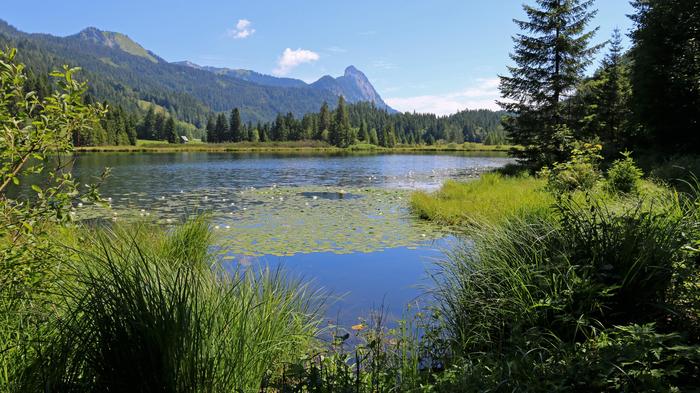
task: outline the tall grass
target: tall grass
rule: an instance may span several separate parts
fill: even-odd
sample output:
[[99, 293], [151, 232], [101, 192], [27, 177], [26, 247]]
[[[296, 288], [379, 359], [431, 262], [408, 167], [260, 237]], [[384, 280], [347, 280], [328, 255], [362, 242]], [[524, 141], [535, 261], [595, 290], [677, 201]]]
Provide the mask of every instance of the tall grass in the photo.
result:
[[[566, 391], [587, 387], [593, 390], [633, 390], [652, 387], [697, 386], [687, 381], [697, 377], [700, 364], [700, 348], [694, 340], [686, 338], [689, 331], [679, 316], [698, 313], [674, 295], [677, 290], [697, 281], [698, 263], [687, 251], [690, 233], [697, 233], [697, 210], [693, 205], [670, 190], [653, 196], [639, 196], [613, 201], [601, 195], [558, 199], [556, 215], [538, 212], [508, 218], [499, 225], [485, 224], [441, 263], [435, 278], [437, 304], [443, 317], [442, 327], [447, 334], [457, 363], [463, 366], [459, 381], [465, 391], [491, 389], [497, 390]], [[618, 350], [610, 350], [613, 336]], [[647, 357], [649, 353], [658, 353], [656, 358]]]
[[442, 224], [450, 225], [469, 224], [476, 222], [483, 222], [496, 223], [506, 217], [515, 215], [520, 212], [538, 210], [546, 212], [555, 200], [544, 189], [545, 182], [525, 174], [512, 177], [504, 176], [497, 173], [489, 173], [474, 181], [463, 183], [452, 181], [445, 182], [441, 189], [432, 194], [422, 192], [414, 193], [411, 199], [411, 206], [413, 211], [422, 218], [432, 220]]
[[83, 235], [73, 240], [82, 243], [67, 250], [61, 275], [56, 277], [59, 289], [54, 299], [55, 313], [39, 346], [40, 350], [22, 372], [19, 390], [78, 391], [257, 391], [279, 372], [283, 364], [300, 358], [316, 335], [319, 319], [319, 297], [307, 284], [291, 280], [280, 271], [239, 272], [232, 275], [210, 267], [208, 223], [202, 218], [190, 221], [167, 235], [159, 234], [146, 227], [129, 227]]

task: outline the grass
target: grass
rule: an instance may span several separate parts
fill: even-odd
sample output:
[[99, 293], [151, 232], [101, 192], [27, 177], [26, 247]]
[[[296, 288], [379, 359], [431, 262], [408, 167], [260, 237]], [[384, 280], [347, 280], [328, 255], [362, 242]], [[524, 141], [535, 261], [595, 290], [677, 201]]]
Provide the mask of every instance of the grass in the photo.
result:
[[440, 263], [434, 276], [436, 304], [442, 317], [440, 329], [450, 342], [456, 372], [443, 375], [443, 391], [604, 391], [671, 391], [697, 388], [700, 358], [695, 325], [682, 315], [698, 315], [698, 308], [684, 301], [688, 284], [696, 283], [698, 266], [693, 263], [695, 256], [685, 251], [690, 239], [697, 235], [697, 206], [685, 199], [667, 189], [650, 195], [638, 194], [617, 201], [602, 193], [590, 194], [586, 198], [564, 197], [555, 204], [556, 214], [534, 211], [508, 217], [497, 224], [484, 224]]
[[314, 141], [258, 142], [245, 142], [212, 144], [195, 141], [185, 144], [173, 144], [163, 141], [139, 140], [136, 146], [127, 145], [113, 146], [86, 146], [76, 147], [75, 150], [81, 152], [183, 152], [187, 151], [216, 152], [295, 152], [299, 151], [316, 152], [376, 151], [405, 152], [461, 152], [504, 152], [510, 150], [509, 146], [486, 145], [475, 143], [428, 145], [419, 145], [415, 146], [401, 145], [390, 149], [369, 144], [358, 144], [345, 148], [339, 148], [322, 141]]
[[484, 174], [480, 179], [464, 183], [452, 181], [447, 181], [438, 192], [432, 193], [419, 192], [412, 195], [411, 202], [412, 210], [421, 218], [435, 221], [442, 224], [451, 226], [477, 222], [486, 222], [495, 223], [520, 212], [547, 209], [553, 204], [554, 198], [544, 190], [545, 181], [523, 174], [513, 177], [509, 177], [496, 173]]
[[14, 391], [256, 391], [281, 374], [285, 364], [293, 362], [304, 355], [318, 333], [321, 298], [308, 285], [291, 279], [280, 271], [238, 271], [231, 274], [212, 267], [213, 261], [207, 252], [210, 235], [208, 221], [199, 217], [168, 233], [146, 226], [130, 226], [88, 231], [73, 231], [64, 237], [64, 253], [54, 258], [63, 265], [59, 274], [52, 278], [57, 288], [54, 294], [43, 300], [51, 302], [52, 314], [43, 328], [41, 339], [28, 343], [37, 349], [21, 363], [13, 365]]

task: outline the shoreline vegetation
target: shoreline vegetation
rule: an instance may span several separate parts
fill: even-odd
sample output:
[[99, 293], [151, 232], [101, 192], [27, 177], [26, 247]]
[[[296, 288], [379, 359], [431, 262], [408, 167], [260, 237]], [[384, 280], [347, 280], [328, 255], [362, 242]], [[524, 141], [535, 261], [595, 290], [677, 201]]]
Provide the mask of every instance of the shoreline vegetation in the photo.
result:
[[487, 145], [480, 143], [474, 143], [466, 142], [461, 144], [451, 143], [428, 145], [401, 145], [390, 148], [369, 144], [356, 144], [344, 148], [333, 146], [327, 143], [319, 141], [262, 142], [214, 143], [193, 142], [185, 144], [173, 144], [163, 141], [139, 140], [136, 145], [96, 146], [85, 146], [75, 147], [75, 152], [148, 152], [152, 153], [165, 152], [299, 152], [339, 153], [350, 152], [380, 152], [385, 153], [438, 152], [494, 152], [505, 153], [511, 150], [512, 146], [508, 145]]
[[[14, 50], [0, 51], [0, 342], [0, 392], [82, 392], [115, 391], [322, 393], [447, 392], [680, 392], [700, 390], [700, 179], [684, 168], [697, 167], [700, 106], [688, 104], [699, 101], [697, 56], [688, 55], [700, 26], [700, 9], [690, 2], [659, 0], [634, 1], [632, 44], [628, 57], [621, 48], [621, 33], [614, 34], [610, 51], [594, 76], [584, 79], [584, 70], [600, 47], [591, 43], [595, 30], [587, 26], [595, 14], [592, 0], [538, 1], [524, 7], [528, 20], [516, 22], [523, 32], [516, 36], [509, 76], [502, 76], [500, 88], [507, 114], [503, 126], [509, 140], [524, 147], [514, 152], [518, 163], [467, 183], [448, 182], [435, 193], [414, 193], [410, 204], [415, 215], [454, 229], [456, 241], [429, 273], [433, 286], [425, 295], [429, 305], [421, 310], [408, 307], [404, 318], [388, 323], [381, 308], [353, 326], [338, 326], [324, 316], [329, 294], [279, 272], [249, 270], [226, 271], [212, 253], [210, 216], [187, 217], [174, 227], [104, 221], [75, 222], [74, 207], [90, 203], [110, 204], [99, 196], [99, 183], [79, 184], [52, 155], [72, 154], [74, 135], [88, 135], [108, 113], [108, 107], [84, 101], [89, 86], [73, 77], [78, 68], [52, 72], [54, 90], [37, 96]], [[354, 140], [347, 113], [338, 109], [329, 140], [344, 148]], [[28, 184], [33, 195], [12, 197], [29, 173], [46, 175], [47, 183]], [[387, 147], [399, 144], [390, 123], [381, 137]], [[304, 149], [298, 143], [246, 148]], [[222, 114], [211, 136], [227, 132]], [[659, 158], [629, 152], [657, 148]], [[289, 131], [281, 115], [276, 131]], [[307, 149], [329, 149], [326, 145], [311, 145]], [[141, 149], [170, 149], [156, 144]]]

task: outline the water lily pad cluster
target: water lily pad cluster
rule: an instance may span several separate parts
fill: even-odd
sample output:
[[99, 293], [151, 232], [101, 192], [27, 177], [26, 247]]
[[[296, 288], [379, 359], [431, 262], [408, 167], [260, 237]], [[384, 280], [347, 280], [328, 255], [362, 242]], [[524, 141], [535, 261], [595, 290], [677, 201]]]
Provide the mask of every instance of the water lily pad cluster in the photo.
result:
[[212, 215], [212, 227], [220, 253], [229, 256], [286, 256], [301, 253], [330, 252], [337, 253], [372, 252], [395, 247], [417, 247], [425, 242], [442, 236], [437, 226], [411, 217], [408, 206], [410, 191], [370, 187], [350, 188], [316, 186], [306, 187], [279, 187], [235, 189], [215, 188], [156, 196], [139, 193], [125, 193], [111, 201], [111, 207], [88, 206], [76, 208], [76, 214], [82, 219], [98, 218], [116, 220], [147, 220], [170, 225], [188, 214], [207, 211]]

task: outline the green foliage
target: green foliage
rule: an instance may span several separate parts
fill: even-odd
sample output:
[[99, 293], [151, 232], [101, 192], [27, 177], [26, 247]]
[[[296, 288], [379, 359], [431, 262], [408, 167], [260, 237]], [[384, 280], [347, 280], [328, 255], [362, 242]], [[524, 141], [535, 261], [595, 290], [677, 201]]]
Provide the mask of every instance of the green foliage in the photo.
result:
[[612, 191], [625, 194], [637, 192], [639, 188], [640, 182], [643, 175], [642, 170], [638, 168], [631, 156], [631, 152], [622, 152], [624, 159], [616, 160], [607, 171], [607, 184]]
[[631, 51], [632, 63], [631, 77], [633, 93], [632, 104], [636, 120], [642, 125], [649, 146], [669, 152], [697, 152], [700, 145], [700, 135], [697, 130], [700, 119], [700, 91], [696, 82], [700, 79], [700, 67], [697, 55], [700, 51], [700, 43], [697, 32], [700, 28], [700, 10], [694, 1], [636, 0], [632, 2], [637, 12], [632, 16], [636, 28], [631, 35], [634, 45]]
[[[44, 295], [48, 289], [46, 280], [47, 260], [44, 256], [52, 251], [48, 229], [57, 224], [63, 224], [72, 220], [70, 212], [74, 203], [100, 200], [96, 186], [90, 185], [81, 188], [64, 168], [71, 163], [65, 156], [72, 151], [72, 135], [99, 127], [99, 121], [105, 110], [100, 105], [92, 106], [84, 104], [83, 99], [86, 85], [75, 80], [76, 69], [67, 68], [51, 73], [56, 82], [56, 89], [44, 96], [27, 90], [27, 77], [24, 66], [16, 61], [14, 48], [0, 52], [0, 388], [9, 385], [9, 375], [25, 357], [33, 353], [25, 344], [38, 332], [48, 311]], [[45, 183], [32, 183], [30, 194], [17, 192], [22, 182], [31, 177], [47, 179]]]
[[569, 120], [564, 109], [564, 97], [575, 89], [591, 59], [599, 47], [588, 45], [596, 31], [586, 31], [587, 24], [595, 16], [597, 11], [588, 11], [594, 2], [590, 0], [536, 0], [537, 6], [523, 5], [528, 21], [515, 21], [523, 32], [515, 37], [515, 50], [511, 56], [517, 65], [509, 67], [510, 75], [501, 77], [500, 91], [505, 100], [501, 105], [505, 111], [513, 115], [504, 121], [504, 127], [513, 143], [525, 147], [512, 152], [517, 158], [537, 168], [566, 158], [566, 150], [562, 148], [569, 136]]
[[559, 200], [556, 214], [534, 212], [513, 218], [498, 226], [486, 226], [471, 232], [471, 240], [454, 250], [435, 276], [437, 289], [435, 293], [444, 328], [455, 354], [453, 365], [436, 383], [436, 389], [444, 391], [644, 391], [695, 390], [700, 373], [700, 351], [693, 323], [683, 323], [680, 315], [697, 315], [697, 308], [682, 299], [697, 298], [700, 287], [696, 286], [698, 270], [694, 255], [687, 253], [688, 235], [698, 226], [697, 206], [668, 191], [657, 196], [640, 196], [615, 203], [608, 199], [590, 196], [586, 199], [565, 197]]
[[207, 220], [199, 218], [187, 222], [169, 234], [146, 227], [118, 227], [114, 230], [83, 231], [75, 244], [56, 257], [64, 266], [60, 275], [51, 278], [60, 282], [53, 305], [55, 313], [37, 356], [31, 357], [22, 372], [21, 387], [23, 391], [66, 389], [73, 391], [93, 390], [254, 391], [262, 385], [270, 373], [276, 373], [282, 364], [296, 359], [316, 333], [318, 299], [307, 286], [288, 279], [279, 271], [238, 271], [232, 273], [209, 269], [213, 262], [208, 252], [210, 234]]
[[601, 176], [599, 169], [599, 163], [602, 158], [600, 154], [602, 146], [598, 144], [575, 142], [570, 154], [571, 156], [569, 160], [562, 163], [556, 161], [551, 169], [544, 167], [538, 174], [547, 180], [547, 186], [549, 190], [556, 194], [564, 193], [579, 190], [591, 190], [596, 184]]
[[354, 142], [351, 138], [350, 122], [344, 98], [341, 94], [339, 98], [335, 113], [335, 117], [332, 123], [329, 133], [329, 141], [332, 145], [340, 147], [346, 147]]
[[574, 121], [578, 121], [577, 132], [579, 138], [598, 139], [602, 142], [605, 149], [604, 155], [611, 156], [623, 149], [632, 145], [636, 131], [632, 121], [631, 104], [632, 89], [630, 79], [630, 62], [623, 54], [622, 39], [619, 30], [615, 30], [611, 39], [611, 46], [609, 52], [605, 57], [601, 66], [591, 78], [580, 85], [576, 94], [571, 100], [574, 110]]
[[408, 308], [408, 312], [414, 314], [394, 322], [394, 327], [387, 327], [382, 309], [370, 313], [370, 320], [362, 320], [348, 329], [339, 326], [331, 325], [327, 329], [329, 336], [327, 340], [330, 344], [289, 367], [284, 382], [272, 385], [282, 391], [301, 392], [355, 393], [360, 392], [429, 391], [434, 373], [425, 367], [424, 359], [433, 357], [432, 341], [425, 336], [421, 338], [418, 332], [427, 330], [432, 320], [421, 311]]
[[465, 183], [447, 181], [440, 190], [433, 194], [421, 192], [414, 193], [411, 197], [411, 207], [414, 213], [420, 217], [449, 225], [472, 224], [484, 221], [495, 223], [519, 212], [531, 210], [537, 211], [548, 209], [555, 199], [544, 190], [545, 182], [523, 173], [514, 177], [508, 177], [495, 173], [490, 173], [482, 176], [477, 180]]

